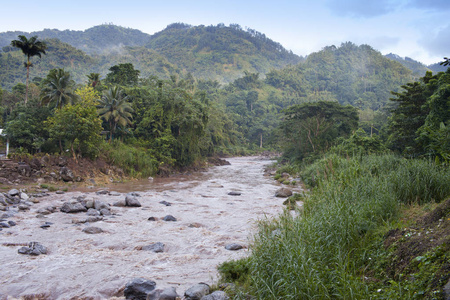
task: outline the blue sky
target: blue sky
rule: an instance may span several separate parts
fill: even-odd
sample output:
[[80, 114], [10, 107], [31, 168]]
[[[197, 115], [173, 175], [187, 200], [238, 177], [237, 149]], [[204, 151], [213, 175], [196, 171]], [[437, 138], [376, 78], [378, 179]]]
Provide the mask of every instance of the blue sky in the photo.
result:
[[20, 30], [28, 32], [37, 31], [47, 28], [63, 30], [84, 30], [93, 26], [108, 23], [136, 29], [151, 34], [162, 30], [168, 25], [177, 21], [193, 25], [216, 25], [220, 23], [227, 25], [234, 23], [257, 30], [297, 54], [306, 55], [330, 45], [339, 46], [342, 42], [350, 41], [358, 44], [368, 44], [384, 54], [394, 53], [403, 57], [407, 56], [427, 64], [438, 62], [445, 56], [450, 56], [450, 0], [315, 0], [239, 1], [234, 0], [220, 1], [189, 1], [117, 0], [39, 1], [24, 0], [20, 1], [1, 0], [0, 32]]

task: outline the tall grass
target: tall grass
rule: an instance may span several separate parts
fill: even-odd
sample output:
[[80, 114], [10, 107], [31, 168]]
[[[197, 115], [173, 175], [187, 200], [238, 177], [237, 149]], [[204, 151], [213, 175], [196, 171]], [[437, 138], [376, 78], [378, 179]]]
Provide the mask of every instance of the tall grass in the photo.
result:
[[149, 150], [142, 147], [134, 146], [125, 144], [119, 141], [114, 141], [112, 144], [104, 143], [101, 148], [101, 152], [108, 162], [123, 169], [125, 173], [133, 177], [144, 177], [153, 176], [158, 170], [159, 163]]
[[260, 223], [259, 232], [255, 237], [252, 254], [248, 262], [250, 271], [251, 293], [259, 299], [370, 299], [370, 292], [364, 281], [364, 266], [371, 262], [366, 250], [375, 242], [371, 233], [397, 216], [400, 202], [410, 203], [415, 201], [424, 202], [435, 200], [439, 201], [450, 194], [449, 180], [450, 172], [445, 169], [441, 169], [426, 161], [409, 161], [390, 155], [349, 158], [328, 157], [313, 164], [303, 176], [311, 179], [314, 175], [316, 187], [305, 201], [303, 210], [299, 211], [297, 216], [293, 217], [287, 212], [274, 220]]

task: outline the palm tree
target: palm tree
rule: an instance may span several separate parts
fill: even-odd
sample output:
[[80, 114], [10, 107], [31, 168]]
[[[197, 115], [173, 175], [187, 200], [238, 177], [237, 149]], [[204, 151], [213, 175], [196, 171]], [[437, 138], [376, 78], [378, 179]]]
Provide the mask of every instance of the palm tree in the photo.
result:
[[26, 83], [25, 105], [27, 104], [28, 98], [29, 74], [29, 70], [33, 65], [31, 62], [31, 57], [37, 56], [41, 59], [41, 54], [46, 54], [45, 49], [46, 51], [47, 47], [45, 43], [37, 40], [37, 36], [34, 36], [28, 39], [23, 35], [19, 35], [18, 38], [20, 39], [11, 41], [11, 46], [21, 49], [23, 53], [27, 56], [27, 60], [24, 64], [27, 70]]
[[75, 94], [73, 92], [75, 85], [75, 81], [71, 79], [70, 73], [63, 70], [65, 69], [52, 69], [47, 76], [43, 81], [43, 87], [41, 91], [41, 102], [43, 105], [53, 103], [55, 103], [55, 107], [59, 109], [68, 104], [72, 104], [78, 100], [78, 96]]
[[123, 96], [123, 91], [117, 86], [113, 86], [104, 92], [99, 102], [98, 108], [99, 108], [98, 112], [101, 118], [102, 118], [109, 123], [110, 131], [110, 141], [112, 140], [116, 129], [117, 125], [123, 126], [124, 127], [129, 124], [132, 124], [131, 119], [133, 110], [131, 106], [127, 101], [129, 96]]
[[86, 75], [88, 79], [88, 85], [93, 87], [94, 88], [98, 85], [100, 85], [101, 84], [100, 75], [99, 73], [91, 73], [88, 75]]

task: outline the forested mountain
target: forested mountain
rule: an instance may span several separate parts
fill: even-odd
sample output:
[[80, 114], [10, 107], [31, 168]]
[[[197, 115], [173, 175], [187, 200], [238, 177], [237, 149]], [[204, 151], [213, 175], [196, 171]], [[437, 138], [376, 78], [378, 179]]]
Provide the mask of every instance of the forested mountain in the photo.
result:
[[388, 53], [390, 54], [384, 55], [388, 58], [396, 61], [401, 63], [401, 64], [409, 69], [416, 75], [420, 77], [424, 76], [427, 71], [431, 71], [428, 67], [421, 63], [411, 58], [407, 57], [403, 58], [398, 55], [392, 53]]
[[153, 35], [146, 47], [153, 49], [166, 57], [169, 61], [197, 77], [217, 80], [221, 82], [229, 82], [241, 76], [243, 71], [264, 74], [273, 69], [277, 69], [300, 62], [302, 58], [283, 48], [281, 44], [274, 42], [263, 34], [251, 29], [244, 30], [238, 24], [232, 24], [228, 27], [222, 24], [215, 26], [192, 26], [180, 23], [176, 23], [169, 26], [164, 30]]
[[84, 51], [89, 54], [97, 54], [109, 51], [122, 46], [141, 46], [146, 44], [150, 37], [151, 36], [138, 30], [114, 25], [105, 25], [95, 26], [84, 31], [65, 30], [61, 31], [57, 29], [46, 29], [29, 33], [26, 32], [12, 31], [0, 33], [0, 48], [10, 45], [11, 41], [17, 38], [18, 35], [25, 35], [26, 37], [37, 36], [41, 39], [58, 39], [65, 43], [69, 44], [76, 48]]
[[41, 61], [37, 59], [33, 71], [34, 76], [42, 77], [57, 63], [59, 67], [69, 69], [78, 83], [84, 81], [84, 76], [92, 72], [100, 73], [103, 78], [110, 67], [116, 64], [130, 62], [141, 71], [141, 76], [155, 75], [164, 78], [169, 78], [171, 74], [191, 73], [197, 78], [217, 80], [221, 83], [227, 83], [242, 76], [244, 71], [264, 73], [300, 62], [302, 58], [285, 49], [281, 45], [252, 29], [243, 30], [239, 25], [195, 26], [176, 23], [151, 36], [140, 31], [113, 25], [101, 25], [82, 31], [47, 29], [33, 33], [15, 32], [0, 33], [0, 56], [0, 69], [1, 86], [8, 89], [25, 78], [25, 72], [19, 68], [12, 70], [20, 60], [20, 50], [10, 47], [11, 40], [17, 39], [18, 35], [32, 36], [37, 35], [39, 39], [47, 41], [50, 47], [47, 55]]
[[358, 46], [350, 42], [345, 42], [340, 47], [332, 46], [326, 47], [321, 51], [310, 54], [305, 62], [279, 70], [275, 70], [267, 74], [265, 82], [270, 85], [280, 89], [292, 97], [298, 98], [301, 102], [325, 100], [333, 100], [343, 104], [349, 104], [363, 109], [368, 108], [375, 110], [382, 108], [389, 101], [390, 91], [398, 90], [399, 86], [415, 78], [412, 72], [401, 64], [385, 57], [379, 52], [367, 45]]

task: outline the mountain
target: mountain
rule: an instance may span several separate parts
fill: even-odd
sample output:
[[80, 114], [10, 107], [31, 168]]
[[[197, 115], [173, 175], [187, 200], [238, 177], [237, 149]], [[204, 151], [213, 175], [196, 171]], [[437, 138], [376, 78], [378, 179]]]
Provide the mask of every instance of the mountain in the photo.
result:
[[429, 65], [428, 68], [433, 71], [433, 73], [443, 72], [448, 71], [446, 70], [450, 67], [447, 66], [443, 66], [439, 64], [441, 63], [434, 63], [436, 64]]
[[432, 71], [428, 67], [421, 63], [411, 58], [407, 57], [404, 58], [392, 53], [390, 53], [384, 56], [390, 59], [391, 59], [400, 63], [404, 66], [409, 69], [416, 75], [419, 77], [423, 77], [427, 71]]
[[300, 102], [326, 100], [337, 101], [343, 104], [349, 104], [364, 109], [378, 110], [388, 103], [391, 96], [390, 91], [397, 91], [401, 85], [414, 80], [417, 76], [399, 62], [386, 58], [378, 51], [367, 45], [358, 46], [350, 42], [345, 42], [340, 47], [329, 46], [318, 52], [313, 53], [308, 56], [305, 62], [279, 70], [272, 71], [266, 75], [266, 82], [276, 88], [283, 90], [287, 94], [300, 99]]
[[217, 80], [221, 82], [230, 82], [235, 79], [242, 76], [244, 71], [253, 72], [264, 74], [273, 69], [278, 69], [288, 65], [295, 65], [304, 59], [281, 47], [282, 45], [269, 39], [263, 34], [251, 29], [244, 30], [237, 23], [226, 26], [222, 24], [215, 26], [192, 26], [181, 23], [175, 23], [168, 26], [162, 31], [152, 35], [146, 47], [154, 50], [163, 55], [172, 63], [200, 78]]
[[67, 30], [61, 31], [57, 29], [46, 29], [29, 33], [16, 31], [12, 32], [0, 33], [0, 48], [10, 45], [11, 40], [17, 39], [17, 35], [24, 35], [28, 38], [32, 36], [38, 36], [40, 40], [47, 39], [53, 39], [55, 38], [76, 48], [82, 50], [88, 54], [100, 54], [105, 51], [124, 46], [144, 46], [148, 41], [151, 36], [138, 30], [114, 25], [104, 25], [95, 26], [84, 31], [79, 31]]
[[[221, 83], [227, 83], [242, 76], [245, 71], [261, 73], [263, 75], [273, 69], [277, 69], [300, 62], [302, 58], [285, 49], [278, 43], [273, 41], [257, 31], [249, 29], [245, 30], [238, 25], [194, 26], [180, 23], [176, 23], [153, 35], [145, 34], [138, 30], [112, 25], [99, 25], [83, 31], [78, 31], [50, 29], [28, 33], [16, 31], [12, 32], [0, 33], [0, 46], [3, 50], [0, 54], [0, 66], [7, 67], [0, 70], [1, 86], [8, 89], [15, 83], [24, 81], [25, 75], [23, 71], [12, 70], [13, 65], [17, 64], [20, 51], [10, 47], [11, 40], [16, 39], [18, 35], [32, 36], [37, 35], [40, 40], [48, 41], [51, 46], [41, 60], [36, 59], [36, 65], [42, 66], [32, 70], [32, 76], [45, 76], [58, 60], [57, 58], [62, 58], [61, 63], [56, 66], [69, 69], [79, 83], [85, 80], [85, 75], [94, 72], [100, 73], [102, 77], [106, 76], [110, 67], [118, 63], [130, 62], [134, 64], [135, 68], [141, 71], [141, 76], [156, 75], [163, 78], [169, 78], [170, 74], [185, 74], [190, 73], [197, 78], [216, 80]], [[85, 65], [82, 69], [76, 67]], [[69, 65], [66, 60], [72, 61]]]

